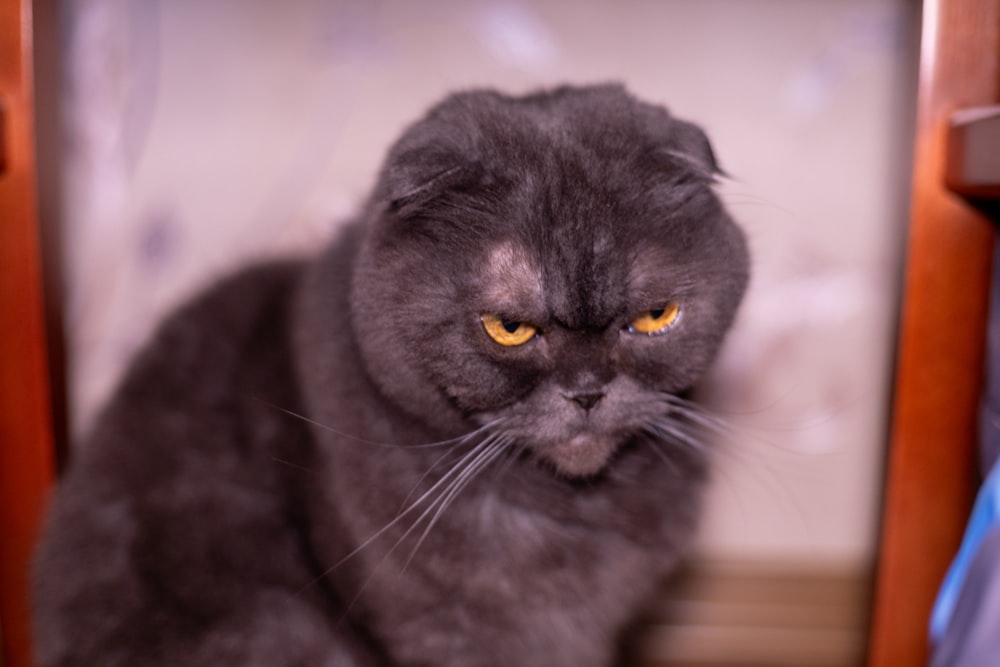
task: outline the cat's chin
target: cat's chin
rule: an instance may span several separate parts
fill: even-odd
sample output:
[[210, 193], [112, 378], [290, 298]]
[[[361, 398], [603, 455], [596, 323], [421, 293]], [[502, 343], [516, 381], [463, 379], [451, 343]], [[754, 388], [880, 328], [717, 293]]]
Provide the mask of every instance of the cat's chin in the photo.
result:
[[580, 433], [566, 440], [555, 444], [545, 449], [542, 456], [552, 464], [561, 475], [573, 478], [584, 478], [593, 476], [601, 472], [608, 463], [618, 446], [618, 440], [609, 436], [587, 433]]

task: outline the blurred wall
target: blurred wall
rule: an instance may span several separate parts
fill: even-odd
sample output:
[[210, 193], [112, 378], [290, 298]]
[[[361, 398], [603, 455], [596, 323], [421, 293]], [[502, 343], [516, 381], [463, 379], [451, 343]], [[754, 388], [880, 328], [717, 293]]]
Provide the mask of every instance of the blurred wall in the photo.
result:
[[908, 165], [915, 7], [904, 0], [706, 0], [542, 1], [266, 0], [77, 0], [69, 2], [71, 39], [68, 46], [65, 257], [73, 430], [81, 433], [134, 350], [164, 311], [216, 276], [252, 258], [313, 248], [329, 236], [366, 195], [387, 145], [430, 104], [454, 88], [491, 86], [514, 93], [560, 82], [623, 81], [636, 93], [704, 126], [730, 179], [720, 188], [724, 199], [749, 232], [755, 263], [751, 292], [705, 396], [730, 424], [718, 438], [719, 464], [700, 549], [714, 558], [818, 563], [861, 569], [872, 561], [886, 423]]

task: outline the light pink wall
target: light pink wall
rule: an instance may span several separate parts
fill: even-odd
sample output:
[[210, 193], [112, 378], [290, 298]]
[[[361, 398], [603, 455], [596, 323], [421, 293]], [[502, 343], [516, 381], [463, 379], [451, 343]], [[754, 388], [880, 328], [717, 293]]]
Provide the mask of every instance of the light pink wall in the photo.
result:
[[712, 557], [748, 559], [814, 559], [862, 567], [873, 555], [904, 213], [914, 10], [903, 0], [668, 0], [497, 2], [474, 1], [182, 0], [136, 3], [125, 0], [79, 0], [70, 51], [67, 260], [74, 423], [81, 429], [116, 378], [124, 361], [162, 313], [198, 286], [249, 258], [316, 246], [364, 198], [387, 144], [430, 103], [456, 87], [496, 86], [514, 92], [558, 82], [624, 81], [636, 92], [706, 126], [732, 179], [722, 187], [723, 196], [750, 233], [756, 264], [751, 293], [720, 365], [712, 394], [737, 431], [720, 443], [719, 470], [700, 547]]

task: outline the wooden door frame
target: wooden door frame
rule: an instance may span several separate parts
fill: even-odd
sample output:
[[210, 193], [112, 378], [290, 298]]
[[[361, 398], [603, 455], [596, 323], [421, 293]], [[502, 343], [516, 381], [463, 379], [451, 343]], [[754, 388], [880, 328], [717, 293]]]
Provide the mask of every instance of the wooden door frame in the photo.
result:
[[937, 589], [958, 547], [976, 487], [976, 440], [994, 240], [993, 224], [977, 208], [945, 187], [948, 117], [958, 109], [998, 102], [997, 62], [1000, 57], [1000, 0], [924, 0], [909, 238], [881, 541], [869, 653], [870, 667], [906, 667], [926, 664], [928, 651], [928, 620]]
[[29, 564], [45, 502], [53, 477], [53, 440], [41, 262], [36, 193], [32, 59], [32, 8], [29, 0], [0, 0], [0, 155], [0, 319], [0, 524], [0, 662], [6, 667], [29, 667], [32, 663], [29, 603]]

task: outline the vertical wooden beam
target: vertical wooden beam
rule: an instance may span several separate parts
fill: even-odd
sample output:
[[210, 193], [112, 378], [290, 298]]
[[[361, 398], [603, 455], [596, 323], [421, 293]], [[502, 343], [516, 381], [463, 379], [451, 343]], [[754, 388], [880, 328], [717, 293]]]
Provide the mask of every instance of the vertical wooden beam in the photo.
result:
[[37, 222], [31, 63], [31, 6], [29, 0], [0, 0], [0, 104], [3, 108], [0, 144], [4, 153], [0, 170], [0, 636], [3, 667], [28, 667], [32, 664], [28, 596], [28, 573], [30, 557], [41, 516], [45, 494], [53, 478], [52, 444], [41, 267]]
[[927, 664], [927, 623], [936, 592], [959, 543], [975, 489], [975, 452], [977, 416], [983, 371], [985, 331], [994, 233], [990, 220], [944, 186], [948, 116], [959, 108], [996, 103], [1000, 52], [1000, 0], [925, 0], [924, 8], [908, 254], [881, 545], [869, 658], [871, 667], [909, 667]]

